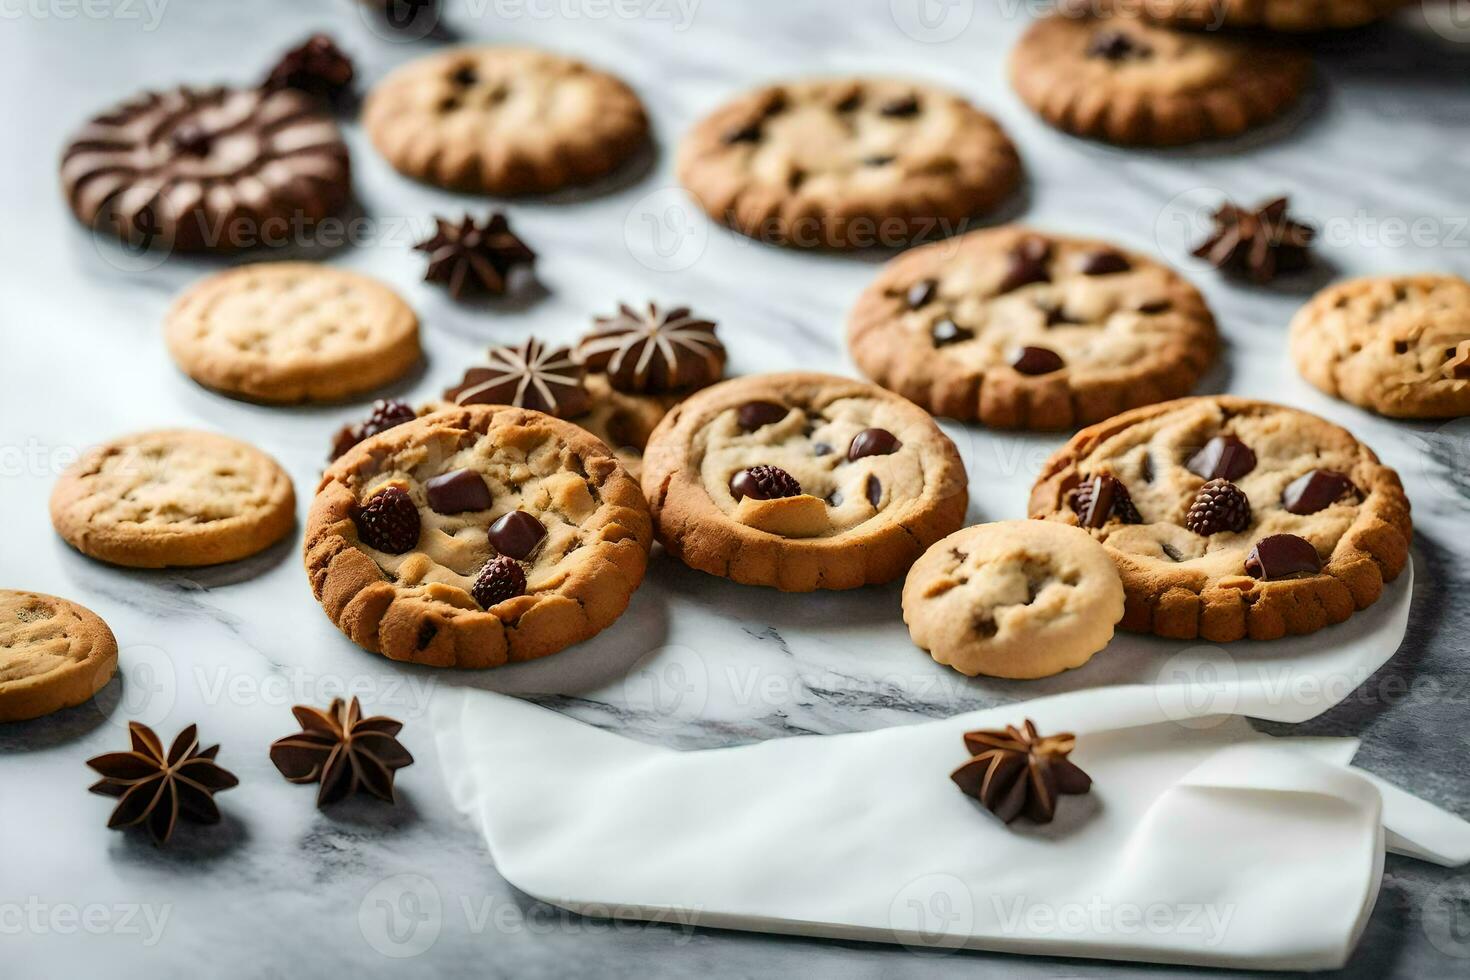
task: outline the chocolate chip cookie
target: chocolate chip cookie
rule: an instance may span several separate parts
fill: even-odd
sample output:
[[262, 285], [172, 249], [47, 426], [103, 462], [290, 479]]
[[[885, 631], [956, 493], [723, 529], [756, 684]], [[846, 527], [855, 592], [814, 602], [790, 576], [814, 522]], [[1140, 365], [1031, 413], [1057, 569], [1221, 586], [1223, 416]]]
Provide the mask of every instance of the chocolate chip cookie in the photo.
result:
[[1388, 416], [1404, 418], [1440, 418], [1470, 415], [1470, 281], [1445, 275], [1371, 277], [1344, 282], [1323, 290], [1298, 312], [1291, 325], [1291, 355], [1303, 377], [1328, 394]]
[[1071, 134], [1127, 145], [1167, 146], [1233, 136], [1278, 116], [1301, 97], [1311, 70], [1307, 56], [1260, 40], [1175, 32], [1129, 16], [1057, 13], [1033, 23], [1014, 50], [1010, 62], [1011, 82], [1022, 99], [1048, 123]]
[[120, 437], [90, 450], [58, 479], [50, 500], [51, 520], [61, 537], [83, 554], [117, 565], [144, 568], [211, 565], [237, 560], [263, 551], [289, 533], [295, 521], [295, 495], [289, 477], [274, 459], [252, 446], [216, 433], [186, 430], [161, 430]]
[[514, 407], [475, 405], [436, 412], [368, 437], [349, 450], [325, 472], [309, 513], [304, 557], [313, 592], [332, 621], [359, 645], [393, 659], [439, 666], [484, 668], [545, 656], [597, 634], [620, 617], [644, 575], [652, 535], [648, 509], [636, 483], [603, 444], [578, 427], [545, 414]]
[[759, 240], [791, 246], [841, 249], [908, 246], [918, 240], [959, 233], [971, 219], [995, 208], [1017, 189], [1022, 167], [1013, 144], [994, 120], [951, 92], [902, 80], [868, 78], [797, 81], [763, 87], [722, 107], [696, 125], [681, 144], [677, 167], [681, 181], [712, 219]]
[[966, 476], [956, 448], [926, 413], [899, 397], [864, 383], [811, 372], [742, 377], [707, 388], [673, 408], [656, 429], [645, 452], [642, 484], [654, 516], [658, 539], [672, 555], [694, 568], [746, 584], [773, 586], [792, 592], [850, 588], [889, 581], [901, 575], [930, 544], [962, 525], [968, 501]]
[[112, 631], [95, 613], [71, 601], [44, 594], [24, 591], [0, 590], [0, 722], [14, 722], [36, 718], [87, 701], [109, 681], [116, 671], [118, 648]]
[[192, 286], [176, 301], [165, 322], [165, 340], [176, 363], [197, 382], [227, 393], [264, 402], [334, 401], [373, 390], [402, 376], [420, 360], [418, 320], [398, 294], [374, 279], [319, 264], [284, 262], [253, 264], [217, 273]]
[[910, 250], [889, 263], [858, 300], [849, 320], [849, 350], [867, 377], [943, 417], [981, 421], [996, 428], [1061, 429], [1099, 421], [1128, 408], [1188, 394], [1215, 357], [1218, 342], [1213, 318], [1199, 292], [1162, 264], [1103, 242], [1067, 238], [1009, 225]]
[[79, 220], [138, 247], [160, 247], [180, 251], [228, 251], [259, 246], [296, 244], [314, 223], [340, 210], [350, 196], [349, 156], [336, 125], [314, 97], [291, 89], [184, 88], [159, 93], [149, 92], [98, 115], [73, 136], [62, 158], [61, 179], [69, 204]]
[[1109, 643], [1124, 610], [1124, 589], [1106, 549], [1081, 530], [1057, 523], [1027, 520], [978, 525], [955, 532], [929, 548], [908, 572], [903, 591], [903, 614], [915, 643], [929, 652], [935, 660], [966, 674], [1022, 679], [1046, 677], [1084, 664]]
[[1358, 27], [1386, 17], [1408, 5], [1413, 0], [1143, 0], [1143, 11], [1149, 18], [1168, 25], [1215, 30], [1222, 27], [1239, 28], [1258, 28], [1287, 32], [1307, 32]]
[[1102, 543], [1118, 566], [1128, 598], [1122, 628], [1174, 638], [1228, 642], [1246, 637], [1263, 640], [1314, 632], [1372, 604], [1406, 565], [1412, 529], [1410, 507], [1397, 474], [1344, 429], [1306, 413], [1265, 402], [1223, 396], [1186, 399], [1134, 410], [1080, 432], [1045, 465], [1030, 497], [1030, 516], [1083, 527]]
[[591, 181], [611, 173], [648, 142], [648, 122], [639, 98], [620, 79], [575, 60], [537, 49], [487, 46], [456, 48], [416, 60], [397, 69], [372, 89], [363, 110], [363, 125], [375, 147], [400, 173], [446, 188], [495, 194], [540, 193]]

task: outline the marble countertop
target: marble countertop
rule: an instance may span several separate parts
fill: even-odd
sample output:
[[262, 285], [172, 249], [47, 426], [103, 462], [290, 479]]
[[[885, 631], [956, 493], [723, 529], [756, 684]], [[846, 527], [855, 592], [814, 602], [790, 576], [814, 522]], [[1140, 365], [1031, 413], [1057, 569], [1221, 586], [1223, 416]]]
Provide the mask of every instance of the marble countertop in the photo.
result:
[[[341, 967], [498, 976], [957, 976], [994, 968], [1013, 976], [1176, 974], [1179, 970], [976, 954], [941, 956], [891, 948], [587, 919], [539, 903], [500, 880], [477, 835], [447, 804], [426, 715], [438, 692], [469, 684], [531, 695], [587, 720], [671, 745], [719, 745], [787, 734], [875, 728], [1031, 696], [1039, 689], [966, 680], [935, 666], [906, 640], [895, 587], [838, 595], [784, 596], [704, 577], [658, 556], [628, 615], [600, 638], [548, 660], [482, 675], [400, 667], [360, 651], [336, 632], [311, 598], [294, 540], [236, 566], [146, 574], [109, 568], [74, 554], [48, 527], [46, 501], [55, 477], [86, 445], [124, 431], [177, 424], [217, 429], [260, 444], [292, 472], [303, 516], [332, 431], [361, 407], [270, 409], [204, 392], [176, 370], [163, 348], [159, 321], [176, 291], [222, 263], [203, 259], [139, 262], [77, 227], [58, 193], [54, 165], [69, 129], [106, 104], [139, 89], [190, 81], [251, 81], [312, 28], [332, 31], [369, 82], [445, 40], [402, 38], [371, 28], [349, 1], [28, 0], [0, 5], [0, 78], [4, 95], [0, 339], [0, 585], [71, 596], [103, 615], [119, 637], [123, 672], [92, 705], [0, 731], [0, 957], [8, 976], [310, 975]], [[536, 334], [569, 340], [617, 300], [687, 302], [720, 322], [735, 374], [800, 367], [854, 373], [842, 342], [845, 313], [884, 256], [802, 255], [754, 244], [708, 226], [674, 182], [671, 151], [681, 132], [721, 99], [762, 80], [804, 73], [879, 72], [918, 76], [962, 90], [1001, 120], [1020, 145], [1030, 179], [1007, 215], [1059, 231], [1109, 237], [1174, 262], [1205, 290], [1228, 340], [1224, 361], [1203, 387], [1290, 402], [1349, 425], [1403, 475], [1415, 508], [1417, 578], [1408, 640], [1387, 665], [1314, 722], [1267, 730], [1362, 737], [1361, 765], [1462, 816], [1469, 816], [1470, 613], [1458, 597], [1470, 584], [1464, 537], [1470, 514], [1470, 423], [1388, 423], [1326, 398], [1298, 379], [1283, 353], [1286, 321], [1311, 291], [1337, 275], [1426, 270], [1470, 273], [1470, 35], [1410, 14], [1398, 25], [1318, 42], [1319, 78], [1304, 105], [1268, 130], [1220, 147], [1137, 153], [1072, 140], [1041, 125], [1007, 89], [1003, 58], [1039, 3], [991, 0], [742, 3], [689, 0], [449, 0], [447, 26], [464, 39], [540, 44], [583, 56], [622, 74], [648, 102], [658, 152], [599, 188], [509, 204], [514, 225], [542, 256], [533, 293], [481, 306], [460, 306], [421, 281], [422, 258], [409, 249], [433, 215], [489, 206], [398, 178], [349, 124], [361, 221], [345, 229], [353, 243], [311, 256], [383, 277], [411, 301], [424, 321], [428, 366], [394, 390], [416, 400], [439, 392], [489, 344]], [[123, 746], [130, 717], [171, 733], [195, 721], [242, 784], [220, 798], [226, 821], [208, 830], [185, 828], [167, 850], [104, 828], [109, 801], [87, 794], [86, 757]], [[400, 719], [417, 764], [399, 775], [400, 806], [354, 801], [322, 814], [308, 789], [285, 784], [266, 759], [268, 742], [294, 729], [288, 708], [346, 693]], [[1356, 977], [1443, 977], [1467, 970], [1470, 875], [1390, 856], [1378, 904], [1346, 973]], [[1317, 273], [1267, 289], [1230, 284], [1186, 255], [1204, 212], [1226, 194], [1251, 202], [1284, 193], [1324, 231]], [[1060, 437], [1002, 435], [951, 425], [970, 469], [973, 521], [1024, 516], [1025, 487]]]

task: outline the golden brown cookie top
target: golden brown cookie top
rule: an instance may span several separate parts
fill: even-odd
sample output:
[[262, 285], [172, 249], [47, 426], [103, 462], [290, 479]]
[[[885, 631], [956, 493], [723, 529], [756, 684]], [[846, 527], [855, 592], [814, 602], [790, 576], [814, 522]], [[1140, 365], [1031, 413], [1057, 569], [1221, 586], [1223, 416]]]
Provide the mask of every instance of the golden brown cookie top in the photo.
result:
[[15, 721], [34, 717], [84, 701], [104, 685], [116, 670], [117, 644], [107, 625], [88, 609], [62, 598], [28, 591], [0, 590], [0, 721]]

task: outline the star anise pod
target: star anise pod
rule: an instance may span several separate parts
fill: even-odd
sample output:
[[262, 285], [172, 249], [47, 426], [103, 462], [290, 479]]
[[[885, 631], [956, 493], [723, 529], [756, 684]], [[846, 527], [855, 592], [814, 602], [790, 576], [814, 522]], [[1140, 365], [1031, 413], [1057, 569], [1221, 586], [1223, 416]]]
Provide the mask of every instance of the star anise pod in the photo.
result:
[[514, 267], [533, 264], [537, 255], [510, 230], [508, 220], [503, 213], [494, 212], [482, 226], [467, 214], [458, 225], [436, 216], [437, 232], [429, 238], [415, 245], [415, 249], [429, 253], [429, 263], [425, 276], [426, 281], [446, 283], [452, 297], [458, 299], [470, 291], [499, 296], [506, 292], [511, 271]]
[[1091, 786], [1091, 778], [1066, 758], [1075, 746], [1075, 736], [1069, 733], [1043, 737], [1039, 735], [1032, 721], [1028, 719], [1021, 730], [1012, 725], [1003, 730], [982, 730], [964, 734], [965, 745], [974, 757], [951, 773], [951, 778], [964, 793], [977, 799], [1003, 821], [1009, 823], [1022, 814], [1037, 824], [1052, 822], [1059, 794], [1086, 794]]
[[287, 88], [299, 90], [319, 97], [332, 104], [341, 104], [349, 93], [355, 72], [351, 61], [330, 36], [318, 33], [312, 36], [299, 46], [286, 52], [260, 86], [269, 91]]
[[1212, 235], [1194, 250], [1193, 254], [1228, 272], [1245, 276], [1258, 283], [1270, 283], [1278, 274], [1300, 271], [1310, 263], [1309, 249], [1316, 235], [1315, 229], [1292, 219], [1288, 213], [1288, 198], [1281, 197], [1249, 211], [1226, 201], [1212, 215], [1217, 227]]
[[400, 722], [384, 716], [362, 717], [360, 702], [355, 696], [349, 704], [337, 697], [326, 710], [298, 705], [291, 709], [302, 728], [301, 732], [277, 740], [270, 748], [270, 758], [286, 779], [294, 783], [320, 782], [316, 805], [323, 806], [337, 802], [358, 791], [365, 791], [389, 802], [395, 802], [394, 779], [396, 771], [413, 763], [413, 758], [396, 737], [402, 726]]
[[165, 753], [162, 741], [149, 727], [136, 722], [128, 723], [132, 750], [105, 754], [89, 759], [86, 764], [104, 777], [90, 787], [90, 792], [120, 798], [107, 823], [111, 830], [144, 824], [157, 844], [167, 843], [179, 817], [201, 824], [219, 823], [221, 816], [212, 794], [238, 785], [237, 777], [214, 762], [220, 746], [200, 750], [195, 725], [185, 727]]
[[579, 342], [577, 353], [590, 370], [605, 372], [613, 387], [628, 392], [660, 392], [706, 385], [723, 376], [726, 359], [725, 348], [716, 335], [716, 324], [693, 315], [687, 306], [663, 311], [650, 301], [645, 312], [620, 304], [618, 313], [610, 317], [597, 317], [594, 330]]
[[584, 368], [567, 347], [552, 347], [533, 337], [518, 347], [506, 346], [489, 349], [487, 366], [468, 369], [460, 384], [444, 392], [444, 398], [459, 405], [482, 404], [510, 405], [542, 412], [567, 419], [585, 414], [591, 407], [588, 393], [583, 385]]

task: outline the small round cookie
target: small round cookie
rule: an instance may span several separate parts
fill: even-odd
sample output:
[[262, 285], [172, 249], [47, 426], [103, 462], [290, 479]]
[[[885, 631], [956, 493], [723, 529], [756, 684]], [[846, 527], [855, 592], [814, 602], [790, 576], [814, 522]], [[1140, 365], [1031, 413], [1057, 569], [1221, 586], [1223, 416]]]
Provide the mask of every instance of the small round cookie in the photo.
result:
[[1382, 19], [1407, 6], [1413, 0], [1143, 0], [1142, 12], [1149, 18], [1168, 25], [1213, 30], [1223, 28], [1258, 28], [1286, 32], [1310, 32], [1358, 27]]
[[371, 436], [345, 453], [325, 473], [309, 513], [304, 558], [313, 591], [331, 620], [358, 645], [393, 659], [437, 666], [484, 668], [546, 656], [597, 634], [621, 616], [644, 575], [652, 534], [648, 509], [637, 484], [602, 443], [578, 427], [542, 413], [513, 407], [475, 405], [436, 412]]
[[1171, 270], [1148, 258], [1102, 242], [1062, 237], [1009, 225], [910, 250], [890, 262], [857, 301], [849, 322], [849, 347], [856, 364], [869, 378], [943, 417], [980, 421], [993, 428], [1064, 429], [1105, 419], [1125, 409], [1186, 395], [1213, 361], [1218, 344], [1214, 320], [1199, 292]]
[[399, 68], [371, 89], [363, 111], [363, 125], [372, 142], [394, 168], [408, 176], [450, 189], [496, 194], [541, 193], [592, 181], [613, 171], [647, 143], [649, 127], [643, 107], [635, 93], [619, 79], [573, 59], [531, 48], [485, 46], [456, 48], [415, 60]]
[[941, 662], [969, 676], [982, 675], [1014, 679], [1047, 677], [1084, 664], [1109, 643], [1124, 610], [1124, 591], [1118, 572], [1104, 548], [1083, 531], [1059, 523], [1023, 520], [972, 526], [953, 533], [928, 549], [909, 571], [902, 593], [903, 616], [915, 643]]
[[1120, 571], [1127, 597], [1122, 628], [1173, 638], [1228, 642], [1245, 638], [1264, 640], [1314, 632], [1372, 604], [1406, 565], [1412, 528], [1410, 506], [1397, 474], [1343, 428], [1298, 410], [1240, 397], [1196, 397], [1134, 410], [1080, 432], [1046, 463], [1030, 495], [1030, 516], [1083, 527], [1105, 546]]
[[1015, 191], [1021, 179], [1021, 163], [1012, 142], [994, 120], [957, 95], [934, 87], [893, 79], [812, 79], [768, 86], [738, 98], [699, 122], [680, 144], [677, 168], [680, 180], [712, 219], [762, 241], [792, 246], [837, 249], [908, 246], [919, 240], [959, 233], [973, 217], [992, 210]]
[[178, 251], [229, 251], [271, 244], [293, 244], [291, 236], [341, 209], [350, 195], [349, 156], [337, 126], [316, 99], [300, 91], [226, 88], [193, 89], [185, 87], [160, 93], [149, 92], [98, 115], [75, 133], [62, 158], [61, 179], [70, 207], [81, 222], [141, 247], [159, 246]]
[[1169, 146], [1233, 136], [1279, 115], [1300, 97], [1309, 78], [1310, 62], [1305, 55], [1254, 39], [1248, 41], [1211, 34], [1178, 33], [1131, 17], [1056, 14], [1033, 23], [1013, 51], [1010, 63], [1011, 82], [1021, 98], [1050, 124], [1070, 134], [1128, 145]]
[[1470, 415], [1470, 282], [1458, 277], [1443, 275], [1369, 277], [1336, 284], [1317, 294], [1293, 319], [1290, 335], [1291, 356], [1303, 377], [1326, 393], [1387, 416], [1402, 418], [1444, 418]]
[[420, 359], [418, 320], [406, 303], [386, 285], [368, 277], [312, 262], [257, 263], [219, 272], [193, 285], [177, 299], [165, 321], [165, 338], [169, 351], [182, 370], [201, 384], [232, 395], [269, 403], [330, 402], [369, 392], [406, 374]]
[[0, 722], [31, 720], [86, 701], [107, 684], [116, 671], [118, 650], [113, 633], [95, 613], [73, 602], [45, 594], [0, 589]]
[[897, 579], [929, 545], [962, 525], [968, 501], [967, 479], [957, 449], [926, 413], [907, 401], [866, 383], [811, 372], [742, 377], [707, 388], [671, 409], [655, 431], [645, 451], [642, 484], [654, 516], [658, 539], [670, 553], [691, 567], [745, 584], [772, 586], [791, 592], [853, 588]]
[[60, 536], [83, 554], [117, 565], [142, 568], [212, 565], [237, 560], [263, 551], [289, 533], [294, 522], [295, 498], [290, 478], [274, 459], [252, 446], [216, 433], [187, 430], [161, 430], [120, 437], [90, 450], [60, 477], [50, 499], [51, 520]]

